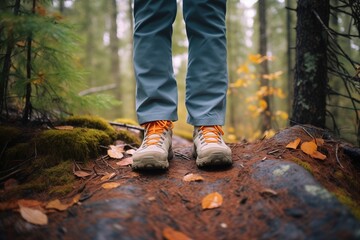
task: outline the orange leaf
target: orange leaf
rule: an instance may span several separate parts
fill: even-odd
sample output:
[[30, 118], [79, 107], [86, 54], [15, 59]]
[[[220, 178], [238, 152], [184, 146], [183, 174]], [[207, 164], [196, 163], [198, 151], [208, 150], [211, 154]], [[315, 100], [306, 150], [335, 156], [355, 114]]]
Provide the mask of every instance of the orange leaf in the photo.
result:
[[222, 205], [223, 199], [222, 194], [221, 196], [218, 192], [214, 192], [209, 194], [202, 199], [202, 207], [204, 210], [207, 209], [211, 209], [220, 207]]
[[20, 205], [24, 207], [38, 207], [42, 205], [43, 203], [39, 201], [35, 200], [25, 199], [21, 199], [17, 201], [17, 203], [20, 207]]
[[55, 200], [50, 201], [46, 206], [45, 208], [48, 209], [55, 209], [60, 211], [64, 211], [64, 210], [68, 209], [69, 205], [61, 203], [59, 199], [55, 199]]
[[188, 174], [183, 177], [183, 181], [189, 182], [196, 181], [203, 181], [204, 179], [203, 177], [197, 174], [189, 173], [191, 174]]
[[107, 174], [100, 178], [102, 179], [99, 180], [103, 181], [107, 181], [114, 177], [116, 174], [117, 173], [112, 172], [114, 173], [111, 173]]
[[116, 188], [121, 185], [119, 184], [121, 183], [113, 182], [108, 182], [110, 183], [105, 183], [101, 185], [103, 187], [101, 188], [107, 189], [111, 189]]
[[74, 171], [74, 175], [77, 175], [75, 176], [79, 177], [83, 178], [91, 175], [93, 174], [84, 171], [78, 170], [80, 171]]
[[325, 155], [318, 151], [314, 151], [313, 155], [312, 153], [311, 156], [312, 157], [316, 159], [323, 160], [327, 159], [326, 158], [326, 155]]
[[167, 240], [189, 240], [192, 239], [188, 237], [188, 236], [181, 232], [177, 231], [170, 227], [166, 227], [163, 231], [163, 237]]
[[295, 149], [297, 148], [301, 140], [302, 139], [298, 138], [296, 139], [288, 144], [287, 143], [286, 148]]
[[312, 142], [306, 142], [302, 143], [301, 148], [301, 150], [305, 153], [309, 155], [311, 155], [317, 150], [317, 146], [314, 142], [310, 141]]
[[320, 147], [321, 146], [324, 144], [324, 139], [320, 138], [314, 138], [316, 139], [312, 140], [315, 144], [316, 142], [316, 145]]

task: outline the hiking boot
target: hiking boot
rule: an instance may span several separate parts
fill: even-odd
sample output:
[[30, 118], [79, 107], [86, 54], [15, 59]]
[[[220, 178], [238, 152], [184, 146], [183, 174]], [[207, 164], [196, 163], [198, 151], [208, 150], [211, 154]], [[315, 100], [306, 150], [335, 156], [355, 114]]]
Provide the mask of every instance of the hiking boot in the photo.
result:
[[144, 124], [145, 130], [145, 135], [142, 143], [138, 150], [133, 154], [133, 160], [132, 169], [167, 169], [170, 163], [167, 161], [173, 157], [172, 146], [172, 133], [173, 123], [170, 121], [161, 120], [159, 121], [155, 121]]
[[232, 163], [231, 153], [231, 149], [227, 146], [223, 140], [222, 135], [224, 134], [222, 130], [221, 126], [213, 125], [215, 126], [205, 126], [195, 127], [193, 139], [194, 143], [194, 150], [193, 154], [196, 159], [196, 163], [198, 167], [214, 166], [223, 165], [231, 165]]

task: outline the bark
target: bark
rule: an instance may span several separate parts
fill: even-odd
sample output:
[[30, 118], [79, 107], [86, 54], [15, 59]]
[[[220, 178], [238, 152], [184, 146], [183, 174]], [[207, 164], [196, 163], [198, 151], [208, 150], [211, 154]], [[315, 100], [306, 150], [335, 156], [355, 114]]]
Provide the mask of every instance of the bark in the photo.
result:
[[[4, 108], [8, 108], [6, 107], [7, 89], [8, 83], [10, 70], [11, 66], [11, 56], [13, 51], [14, 45], [15, 44], [10, 35], [8, 41], [8, 42], [4, 59], [3, 67], [1, 72], [0, 85], [0, 114], [3, 112]], [[16, 0], [14, 5], [14, 9], [13, 12], [16, 17], [19, 13], [20, 5], [20, 0]]]
[[[267, 30], [266, 13], [266, 1], [264, 0], [259, 0], [258, 3], [259, 28], [260, 37], [259, 40], [259, 53], [263, 56], [267, 55], [267, 33], [266, 28]], [[261, 117], [261, 131], [263, 132], [271, 128], [271, 116], [270, 101], [270, 97], [271, 96], [267, 95], [261, 99], [265, 101], [267, 105], [264, 111], [262, 112]], [[260, 65], [260, 86], [269, 88], [269, 82], [268, 80], [261, 77], [265, 74], [269, 74], [269, 72], [268, 61], [263, 61]]]
[[[119, 48], [119, 40], [117, 36], [117, 27], [118, 29], [117, 20], [118, 11], [117, 8], [117, 0], [111, 0], [110, 9], [110, 24], [111, 22], [110, 31], [110, 47], [111, 69], [111, 73], [112, 79], [117, 85], [121, 87], [120, 69]], [[121, 89], [117, 88], [115, 93], [118, 99], [122, 101]], [[122, 114], [122, 108], [118, 108], [118, 112], [121, 116]]]
[[[287, 86], [288, 94], [287, 99], [293, 99], [294, 82], [293, 65], [293, 61], [292, 46], [293, 42], [292, 33], [293, 29], [292, 28], [292, 21], [291, 10], [292, 12], [291, 4], [292, 0], [286, 0], [286, 5], [288, 8], [286, 12], [286, 22], [287, 50], [287, 79], [288, 77]], [[292, 110], [291, 101], [288, 101], [287, 106], [289, 114], [291, 114]]]
[[59, 11], [62, 15], [64, 13], [65, 7], [65, 3], [64, 5], [65, 0], [59, 0]]
[[[28, 121], [31, 117], [32, 109], [31, 99], [31, 95], [32, 89], [30, 79], [31, 79], [32, 65], [32, 35], [31, 33], [27, 40], [27, 60], [26, 65], [27, 79], [28, 83], [26, 85], [25, 105], [23, 112], [23, 117], [22, 119], [24, 123]], [[32, 0], [32, 12], [34, 15], [35, 11], [36, 5], [36, 0]]]
[[296, 29], [297, 33], [296, 50], [295, 84], [294, 89], [294, 97], [292, 119], [292, 125], [299, 124], [311, 124], [323, 128], [325, 127], [326, 99], [326, 90], [328, 78], [327, 75], [327, 35], [322, 25], [316, 15], [316, 13], [327, 27], [329, 23], [329, 0], [303, 0], [298, 1], [297, 14], [297, 25]]
[[[86, 0], [84, 1], [83, 1], [85, 12], [85, 21], [86, 41], [86, 49], [85, 53], [86, 53], [85, 59], [85, 63], [86, 69], [93, 69], [94, 67], [94, 52], [95, 46], [94, 41], [93, 22], [94, 24], [93, 18], [94, 18], [93, 14], [93, 10], [91, 5], [93, 1]], [[89, 86], [93, 86], [95, 85], [94, 80], [95, 82], [94, 78], [91, 74], [88, 75], [89, 85]]]

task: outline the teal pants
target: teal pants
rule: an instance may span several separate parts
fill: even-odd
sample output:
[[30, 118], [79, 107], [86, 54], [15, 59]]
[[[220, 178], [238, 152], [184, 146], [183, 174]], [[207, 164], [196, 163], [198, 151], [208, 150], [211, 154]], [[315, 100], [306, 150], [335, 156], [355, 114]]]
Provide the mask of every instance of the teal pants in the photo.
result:
[[[228, 84], [226, 38], [225, 16], [226, 12], [226, 0], [183, 0], [183, 14], [186, 26], [186, 31], [189, 43], [189, 49], [186, 82], [186, 106], [188, 114], [187, 122], [195, 126], [208, 125], [224, 125], [226, 108], [226, 96]], [[172, 25], [176, 17], [177, 7], [176, 0], [134, 0], [134, 17], [135, 21], [134, 32], [134, 67], [137, 85], [136, 90], [136, 108], [139, 124], [157, 120], [177, 120], [177, 103], [178, 99], [177, 86], [173, 71], [171, 42], [172, 34]]]

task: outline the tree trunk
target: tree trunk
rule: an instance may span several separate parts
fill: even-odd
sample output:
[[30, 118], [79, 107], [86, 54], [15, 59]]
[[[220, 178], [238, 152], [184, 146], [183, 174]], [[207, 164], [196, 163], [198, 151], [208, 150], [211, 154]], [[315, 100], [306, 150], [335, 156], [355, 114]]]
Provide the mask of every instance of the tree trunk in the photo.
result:
[[[116, 85], [121, 87], [120, 69], [119, 50], [119, 40], [117, 36], [117, 27], [118, 29], [117, 20], [118, 11], [117, 6], [117, 0], [111, 0], [110, 9], [110, 47], [111, 69], [111, 73], [112, 81], [118, 84]], [[116, 92], [115, 94], [120, 101], [123, 99], [121, 93], [121, 89], [117, 88], [116, 87]], [[118, 114], [122, 115], [122, 108], [118, 108]]]
[[[6, 103], [7, 93], [7, 89], [11, 64], [11, 57], [14, 46], [14, 42], [12, 38], [13, 37], [9, 37], [5, 55], [4, 58], [3, 67], [1, 72], [0, 85], [0, 113], [1, 115], [5, 107], [6, 110], [7, 108]], [[14, 9], [13, 12], [16, 17], [19, 13], [20, 5], [20, 0], [16, 0], [14, 5]]]
[[59, 0], [59, 11], [62, 15], [64, 13], [65, 7], [65, 3], [64, 5], [65, 0]]
[[293, 65], [293, 56], [292, 51], [293, 45], [292, 30], [293, 32], [292, 25], [292, 19], [291, 12], [292, 6], [291, 4], [292, 0], [286, 0], [286, 7], [288, 8], [286, 12], [286, 21], [287, 49], [287, 80], [288, 78], [287, 85], [288, 94], [287, 99], [288, 99], [287, 104], [288, 112], [290, 116], [292, 112], [292, 108], [290, 99], [293, 99], [294, 82]]
[[[27, 40], [27, 59], [26, 63], [27, 81], [28, 81], [26, 85], [25, 105], [23, 112], [23, 117], [22, 119], [25, 124], [31, 117], [32, 110], [31, 97], [32, 87], [31, 89], [31, 84], [30, 79], [31, 81], [32, 61], [32, 35], [30, 32], [30, 35]], [[36, 5], [36, 0], [33, 0], [32, 5], [32, 12], [34, 15], [35, 11]]]
[[324, 128], [325, 126], [326, 101], [327, 73], [327, 35], [320, 22], [317, 15], [327, 27], [329, 23], [329, 0], [302, 0], [298, 1], [297, 14], [297, 32], [296, 57], [295, 78], [294, 95], [292, 119], [291, 125], [300, 124], [310, 124]]
[[[259, 30], [260, 37], [259, 38], [259, 52], [262, 56], [266, 56], [267, 54], [267, 34], [266, 11], [266, 1], [264, 0], [259, 0], [258, 3]], [[268, 94], [262, 98], [266, 103], [266, 107], [262, 113], [261, 114], [261, 118], [260, 123], [261, 131], [263, 132], [270, 129], [271, 127], [271, 118], [270, 99], [270, 95]], [[269, 90], [269, 82], [268, 80], [263, 78], [264, 73], [265, 74], [269, 74], [268, 61], [264, 60], [261, 64], [260, 62], [260, 87], [265, 87]]]
[[[86, 48], [85, 55], [86, 53], [85, 60], [85, 65], [86, 69], [94, 69], [94, 63], [93, 63], [95, 44], [94, 45], [95, 38], [93, 30], [93, 22], [94, 24], [93, 17], [94, 19], [93, 13], [94, 15], [93, 10], [91, 5], [93, 1], [85, 0], [83, 1], [85, 12], [85, 21], [86, 41]], [[93, 75], [92, 77], [92, 73], [87, 76], [88, 78], [89, 86], [91, 87], [95, 85], [94, 80], [95, 82]]]

